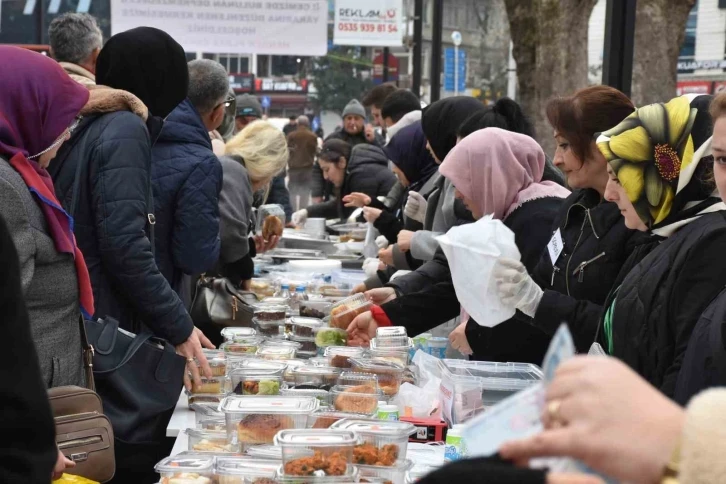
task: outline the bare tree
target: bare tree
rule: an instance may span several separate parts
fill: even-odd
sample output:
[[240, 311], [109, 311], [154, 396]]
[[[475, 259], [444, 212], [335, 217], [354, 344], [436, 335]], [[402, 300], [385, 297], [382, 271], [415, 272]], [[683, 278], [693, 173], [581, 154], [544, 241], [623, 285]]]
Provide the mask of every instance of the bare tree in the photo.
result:
[[658, 102], [664, 102], [676, 95], [677, 64], [680, 50], [685, 37], [685, 29], [689, 13], [697, 0], [638, 0], [636, 10], [636, 21], [632, 86], [632, 100], [638, 106]]
[[515, 0], [505, 0], [513, 45], [513, 55], [517, 63], [518, 86], [519, 100], [525, 111], [533, 119], [539, 141], [546, 153], [553, 154], [554, 143], [545, 114], [546, 101], [554, 96], [566, 95], [588, 85], [588, 22], [597, 0], [533, 0], [526, 2]]

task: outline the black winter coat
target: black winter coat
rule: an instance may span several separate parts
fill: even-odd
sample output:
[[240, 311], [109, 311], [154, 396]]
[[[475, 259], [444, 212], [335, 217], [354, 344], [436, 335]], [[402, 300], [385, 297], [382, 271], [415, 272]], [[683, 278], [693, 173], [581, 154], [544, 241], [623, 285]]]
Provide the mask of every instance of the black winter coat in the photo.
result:
[[138, 323], [143, 323], [157, 335], [175, 345], [185, 342], [193, 330], [193, 323], [181, 301], [157, 267], [147, 233], [149, 214], [153, 212], [150, 177], [151, 139], [156, 139], [160, 130], [159, 118], [151, 118], [149, 124], [153, 131], [152, 138], [142, 119], [131, 112], [123, 111], [85, 118], [70, 140], [64, 144], [48, 170], [53, 179], [57, 196], [67, 211], [72, 214], [73, 184], [78, 163], [83, 163], [80, 180], [74, 230], [78, 245], [84, 255], [92, 283], [95, 302], [95, 317], [114, 316], [125, 330], [139, 332]]
[[[553, 235], [559, 228], [564, 248], [553, 267], [548, 250], [544, 249], [539, 261], [531, 275], [544, 292], [536, 313], [533, 324], [552, 336], [562, 322], [569, 323], [577, 349], [581, 352], [587, 352], [595, 338], [595, 325], [573, 325], [579, 301], [583, 300], [602, 305], [606, 299], [624, 263], [632, 252], [635, 245], [634, 240], [645, 235], [625, 227], [623, 218], [616, 204], [602, 201], [596, 190], [588, 189], [573, 192], [564, 202], [552, 230]], [[520, 316], [529, 320], [524, 314]]]
[[373, 198], [386, 195], [396, 182], [396, 177], [388, 167], [388, 160], [382, 149], [372, 145], [360, 144], [353, 149], [347, 167], [344, 181], [337, 199], [307, 207], [308, 216], [312, 218], [341, 219], [347, 219], [356, 208], [350, 207], [344, 207], [343, 198], [350, 193], [358, 192], [363, 193]]
[[617, 291], [612, 318], [613, 355], [626, 363], [648, 381], [671, 398], [675, 393], [676, 383], [691, 335], [702, 313], [726, 284], [726, 260], [723, 256], [726, 251], [726, 212], [720, 211], [706, 214], [677, 231], [646, 256], [627, 276]]
[[[409, 335], [416, 335], [427, 331], [458, 316], [461, 308], [456, 296], [449, 267], [443, 251], [438, 249], [430, 271], [424, 271], [428, 280], [425, 288], [418, 292], [402, 296], [383, 305], [383, 309], [393, 324], [407, 327]], [[551, 337], [529, 324], [513, 318], [492, 328], [483, 328], [471, 319], [466, 328], [467, 339], [474, 353], [472, 359], [491, 361], [511, 361], [541, 364]], [[515, 233], [515, 242], [521, 254], [523, 263], [529, 271], [533, 269], [549, 239], [551, 227], [564, 199], [549, 197], [528, 201], [509, 215], [503, 223]]]

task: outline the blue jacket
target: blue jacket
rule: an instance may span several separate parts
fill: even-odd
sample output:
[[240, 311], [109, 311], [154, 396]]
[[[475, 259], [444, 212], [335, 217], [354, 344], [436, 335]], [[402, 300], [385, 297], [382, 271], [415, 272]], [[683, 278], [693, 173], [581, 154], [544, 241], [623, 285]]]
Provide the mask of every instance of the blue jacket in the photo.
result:
[[176, 107], [166, 119], [158, 139], [152, 148], [152, 183], [154, 198], [154, 209], [156, 217], [155, 256], [160, 271], [184, 302], [190, 297], [182, 292], [184, 274], [191, 275], [206, 272], [214, 267], [219, 258], [220, 247], [219, 226], [219, 195], [222, 185], [222, 166], [212, 150], [211, 140], [199, 114], [190, 101], [186, 99]]

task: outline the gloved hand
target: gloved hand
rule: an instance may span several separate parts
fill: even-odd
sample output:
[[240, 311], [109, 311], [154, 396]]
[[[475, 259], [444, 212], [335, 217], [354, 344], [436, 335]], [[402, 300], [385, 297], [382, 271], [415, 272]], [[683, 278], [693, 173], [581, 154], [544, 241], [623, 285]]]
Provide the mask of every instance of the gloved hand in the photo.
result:
[[292, 214], [292, 222], [295, 226], [299, 226], [304, 225], [307, 220], [308, 216], [308, 212], [306, 209], [302, 209]]
[[512, 306], [533, 318], [535, 315], [543, 294], [542, 290], [529, 275], [524, 265], [519, 261], [502, 257], [498, 259], [493, 271], [493, 276], [497, 284], [499, 296], [504, 303]]
[[381, 235], [376, 238], [375, 241], [376, 246], [380, 249], [384, 249], [388, 247], [389, 243], [387, 238], [386, 237]]
[[371, 277], [375, 276], [379, 268], [380, 262], [377, 258], [366, 258], [363, 264], [363, 270], [367, 277]]
[[404, 211], [405, 216], [424, 224], [427, 208], [427, 202], [424, 197], [417, 192], [411, 190], [408, 195], [408, 199]]

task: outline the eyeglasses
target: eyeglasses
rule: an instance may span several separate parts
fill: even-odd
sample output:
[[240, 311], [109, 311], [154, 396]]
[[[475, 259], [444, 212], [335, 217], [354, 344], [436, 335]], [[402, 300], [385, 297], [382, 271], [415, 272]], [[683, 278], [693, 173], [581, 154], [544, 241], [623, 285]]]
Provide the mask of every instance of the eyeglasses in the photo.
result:
[[67, 139], [69, 139], [80, 124], [83, 118], [84, 117], [80, 115], [75, 118], [73, 122], [49, 147], [37, 154], [28, 157], [28, 159], [32, 159], [37, 158], [54, 149], [61, 144]]
[[226, 99], [223, 103], [218, 104], [214, 109], [215, 109], [221, 105], [224, 105], [225, 108], [229, 108], [235, 100], [235, 97], [233, 96], [228, 95]]

